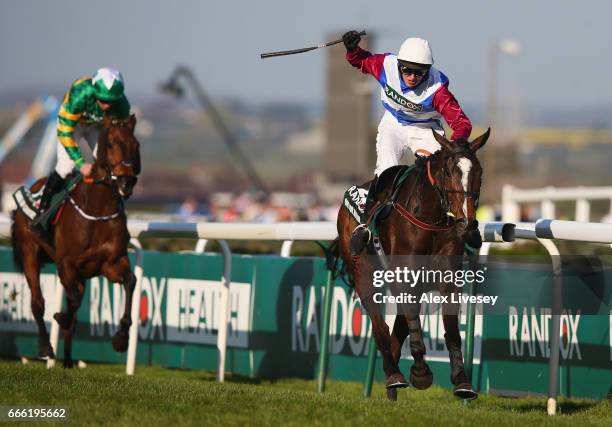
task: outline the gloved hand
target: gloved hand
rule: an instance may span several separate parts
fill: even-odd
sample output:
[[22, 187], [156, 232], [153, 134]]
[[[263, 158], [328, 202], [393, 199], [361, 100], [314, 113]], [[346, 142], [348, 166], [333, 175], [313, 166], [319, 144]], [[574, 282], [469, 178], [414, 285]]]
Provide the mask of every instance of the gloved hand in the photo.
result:
[[355, 50], [357, 48], [361, 38], [360, 34], [356, 31], [355, 30], [351, 30], [351, 31], [346, 32], [342, 37], [343, 42], [348, 52]]

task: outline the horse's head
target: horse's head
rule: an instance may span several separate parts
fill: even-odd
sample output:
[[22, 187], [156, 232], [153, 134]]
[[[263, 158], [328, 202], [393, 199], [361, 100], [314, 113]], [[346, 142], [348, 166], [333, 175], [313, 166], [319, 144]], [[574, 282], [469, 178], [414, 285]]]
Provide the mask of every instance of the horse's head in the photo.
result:
[[476, 153], [488, 140], [490, 133], [490, 128], [485, 133], [470, 142], [466, 140], [449, 141], [443, 136], [433, 131], [433, 135], [441, 146], [441, 163], [436, 174], [437, 176], [435, 180], [442, 193], [443, 202], [448, 205], [444, 207], [448, 210], [447, 215], [453, 217], [459, 234], [470, 246], [479, 247], [481, 242], [477, 229], [476, 211], [478, 207], [482, 175], [482, 169]]
[[135, 115], [131, 115], [128, 120], [119, 120], [106, 117], [103, 123], [103, 127], [98, 142], [96, 165], [104, 172], [104, 179], [110, 179], [111, 183], [116, 184], [117, 191], [124, 198], [129, 198], [137, 181], [137, 177], [141, 170], [139, 143], [134, 134], [134, 130], [136, 123]]

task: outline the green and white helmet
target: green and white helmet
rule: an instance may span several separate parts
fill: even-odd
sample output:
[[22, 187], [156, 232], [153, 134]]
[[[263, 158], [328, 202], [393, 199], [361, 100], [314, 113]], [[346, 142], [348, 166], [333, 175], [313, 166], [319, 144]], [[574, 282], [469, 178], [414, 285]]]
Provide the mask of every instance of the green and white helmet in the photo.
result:
[[95, 95], [100, 101], [113, 102], [121, 98], [124, 92], [124, 82], [123, 77], [119, 71], [111, 68], [99, 68], [96, 72], [92, 79], [92, 83]]

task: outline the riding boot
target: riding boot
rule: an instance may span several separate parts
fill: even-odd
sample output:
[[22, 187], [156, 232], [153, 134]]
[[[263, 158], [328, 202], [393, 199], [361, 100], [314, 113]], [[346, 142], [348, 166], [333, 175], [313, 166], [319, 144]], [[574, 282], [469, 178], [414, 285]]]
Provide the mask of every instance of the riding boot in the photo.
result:
[[33, 227], [39, 228], [39, 223], [42, 216], [48, 209], [52, 198], [55, 193], [63, 187], [65, 181], [57, 172], [53, 171], [49, 176], [44, 187], [42, 196], [40, 202], [37, 215], [32, 222]]
[[374, 178], [370, 183], [363, 214], [363, 219], [366, 221], [355, 228], [351, 237], [349, 245], [351, 256], [356, 256], [364, 249], [368, 242], [370, 237], [370, 232], [367, 227], [366, 223], [375, 200], [376, 194], [376, 186], [378, 177], [376, 174]]

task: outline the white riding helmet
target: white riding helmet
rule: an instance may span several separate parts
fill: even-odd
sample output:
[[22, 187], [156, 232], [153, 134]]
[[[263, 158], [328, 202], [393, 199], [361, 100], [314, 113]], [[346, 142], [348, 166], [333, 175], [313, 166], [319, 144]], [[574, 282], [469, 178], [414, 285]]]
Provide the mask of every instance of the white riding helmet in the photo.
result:
[[431, 65], [434, 63], [432, 52], [427, 40], [419, 38], [408, 38], [403, 43], [400, 48], [397, 58], [401, 61], [404, 61], [418, 64]]

